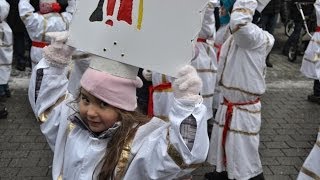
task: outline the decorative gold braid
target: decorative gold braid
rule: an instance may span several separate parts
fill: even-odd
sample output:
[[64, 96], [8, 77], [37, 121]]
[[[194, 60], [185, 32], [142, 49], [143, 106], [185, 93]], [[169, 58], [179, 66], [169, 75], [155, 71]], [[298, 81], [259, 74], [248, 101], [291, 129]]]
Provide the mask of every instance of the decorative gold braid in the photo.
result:
[[238, 91], [251, 95], [257, 96], [261, 96], [261, 94], [254, 93], [244, 90], [241, 89], [236, 87], [229, 87], [225, 85], [224, 86], [223, 79], [223, 78], [227, 62], [228, 55], [231, 47], [231, 45], [233, 41], [233, 39], [232, 39], [229, 44], [227, 53], [226, 54], [224, 65], [221, 75], [219, 82], [219, 85], [224, 87], [225, 88], [230, 90], [234, 90]]
[[232, 13], [235, 12], [241, 12], [241, 13], [253, 15], [255, 13], [250, 10], [251, 9], [245, 8], [235, 8], [237, 9], [233, 9], [232, 12]]
[[170, 134], [169, 130], [169, 126], [167, 129], [167, 134], [166, 139], [168, 144], [167, 151], [168, 154], [176, 164], [177, 165], [182, 169], [192, 168], [196, 168], [200, 167], [203, 163], [195, 164], [188, 165], [184, 163], [183, 159], [181, 155], [176, 149], [170, 142], [169, 135], [170, 135], [169, 132]]
[[58, 180], [63, 180], [62, 175], [60, 174], [57, 179]]
[[2, 44], [4, 45], [0, 45], [0, 47], [9, 47], [14, 46], [12, 44], [8, 45]]
[[68, 134], [70, 134], [72, 130], [76, 127], [76, 125], [69, 121], [68, 124], [68, 129], [67, 130]]
[[141, 125], [139, 124], [133, 129], [131, 130], [133, 131], [132, 133], [128, 133], [128, 135], [125, 141], [124, 146], [120, 155], [120, 157], [118, 163], [116, 167], [116, 178], [114, 179], [119, 179], [119, 180], [123, 178], [129, 165], [131, 162], [132, 158], [130, 158], [131, 152], [132, 143], [136, 133], [138, 129]]
[[232, 42], [233, 42], [233, 38], [231, 37], [232, 38], [229, 42], [228, 50], [226, 54], [225, 60], [223, 68], [219, 82], [219, 86], [221, 84], [222, 86], [223, 83], [222, 82], [223, 78], [226, 65], [228, 56], [231, 46]]
[[302, 167], [300, 171], [307, 175], [308, 176], [315, 180], [320, 180], [320, 176], [319, 176], [315, 173], [305, 167]]
[[57, 100], [56, 103], [51, 106], [42, 113], [39, 115], [38, 120], [39, 122], [43, 122], [42, 123], [47, 121], [48, 117], [48, 116], [55, 107], [56, 107], [62, 102], [66, 99], [67, 99], [67, 94], [64, 95]]
[[209, 98], [213, 97], [213, 94], [205, 94], [200, 96], [202, 96], [202, 98]]
[[320, 59], [316, 60], [311, 60], [307, 58], [304, 57], [303, 60], [307, 61], [314, 64], [318, 62], [319, 62]]
[[[247, 23], [243, 23], [245, 24], [240, 24], [236, 25], [235, 29], [231, 30], [231, 34], [233, 34], [239, 30], [242, 29], [240, 28], [247, 25]], [[230, 27], [230, 29], [231, 29], [231, 28]]]
[[63, 14], [58, 13], [60, 17], [61, 17], [63, 22], [64, 22], [66, 26], [66, 30], [70, 29], [69, 28], [69, 24], [68, 23], [62, 15]]
[[44, 24], [43, 28], [42, 41], [45, 42], [46, 42], [45, 39], [46, 36], [44, 35], [46, 35], [47, 25], [48, 22], [47, 21], [46, 16], [42, 16], [44, 17]]
[[311, 39], [311, 41], [318, 44], [319, 45], [320, 45], [320, 41], [317, 41], [313, 39]]
[[[254, 136], [258, 135], [260, 131], [256, 132], [249, 132], [235, 129], [231, 129], [231, 127], [228, 131], [239, 134], [242, 134], [248, 136]], [[217, 125], [221, 128], [224, 128], [224, 124], [220, 124], [216, 121], [213, 121], [213, 123]]]
[[162, 120], [166, 122], [169, 122], [169, 120], [168, 116], [162, 115], [155, 115], [155, 117], [157, 117]]
[[161, 77], [162, 75], [162, 83], [168, 83], [166, 79], [166, 75], [162, 74]]
[[217, 71], [212, 69], [197, 69], [197, 72], [200, 73], [217, 73]]
[[235, 106], [236, 108], [242, 111], [248, 112], [253, 114], [257, 114], [261, 113], [261, 110], [258, 110], [254, 111], [243, 108], [239, 107], [240, 106]]
[[11, 66], [13, 64], [0, 64], [0, 66]]
[[22, 21], [24, 21], [30, 16], [34, 13], [30, 12], [28, 13], [27, 13], [23, 16], [20, 17]]

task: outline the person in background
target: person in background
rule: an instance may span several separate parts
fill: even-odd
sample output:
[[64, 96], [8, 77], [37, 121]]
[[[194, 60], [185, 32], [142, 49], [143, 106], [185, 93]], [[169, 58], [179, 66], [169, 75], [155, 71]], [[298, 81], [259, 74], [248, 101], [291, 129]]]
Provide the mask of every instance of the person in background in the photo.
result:
[[254, 13], [258, 6], [257, 0], [237, 0], [234, 5], [231, 15], [229, 26], [232, 34], [222, 46], [219, 62], [218, 75], [217, 80], [222, 98], [222, 102], [219, 106], [215, 118], [207, 161], [211, 164], [215, 166], [213, 177], [211, 175], [210, 179], [247, 179], [262, 180], [264, 179], [262, 166], [259, 154], [259, 134], [261, 126], [261, 105], [260, 98], [266, 89], [265, 78], [266, 66], [265, 61], [266, 57], [273, 47], [274, 39], [272, 35], [262, 29], [252, 22]]
[[[28, 34], [26, 29], [19, 15], [18, 5], [19, 1], [20, 0], [7, 0], [7, 1], [10, 5], [10, 10], [9, 14], [7, 18], [7, 21], [13, 32], [13, 38], [14, 44], [13, 42], [14, 55], [13, 53], [15, 64], [15, 68], [20, 71], [24, 71], [26, 67], [30, 65], [31, 64], [30, 59], [30, 55], [29, 53], [26, 57], [24, 53], [30, 51], [31, 45], [31, 41]], [[38, 3], [39, 5], [39, 0], [32, 0], [29, 2], [33, 5], [36, 5], [35, 10], [39, 10]]]
[[137, 88], [137, 99], [138, 107], [141, 112], [142, 113], [146, 115], [148, 111], [149, 92], [149, 86], [153, 85], [152, 84], [152, 82], [145, 79], [142, 73], [143, 71], [143, 69], [141, 67], [138, 72], [138, 76], [143, 82], [143, 86], [141, 88]]
[[[314, 2], [314, 0], [290, 0], [285, 3], [288, 3], [290, 6], [290, 16], [289, 16], [292, 20], [293, 18], [294, 24], [295, 24], [293, 33], [290, 36], [286, 42], [282, 51], [283, 55], [288, 56], [289, 51], [290, 47], [294, 47], [298, 44], [302, 29], [303, 29], [303, 20], [300, 13], [296, 5], [297, 2]], [[305, 15], [310, 14], [312, 14], [313, 10], [314, 10], [312, 6], [302, 6], [303, 10]]]
[[34, 11], [36, 10], [32, 5], [30, 0], [20, 0], [18, 6], [19, 10], [19, 14], [23, 22], [32, 41], [31, 53], [32, 69], [42, 58], [42, 48], [50, 44], [51, 39], [46, 35], [48, 32], [52, 32], [63, 31], [67, 30], [71, 21], [73, 13], [74, 13], [76, 4], [75, 0], [68, 0], [68, 5], [64, 11], [63, 6], [56, 0], [39, 0], [39, 11]]
[[210, 43], [214, 44], [216, 36], [216, 25], [215, 16], [214, 12], [216, 4], [209, 2], [205, 10], [201, 29], [198, 35], [197, 41], [195, 44], [195, 55], [191, 61], [191, 65], [196, 69], [198, 74], [202, 81], [203, 85], [202, 89], [200, 93], [203, 99], [203, 103], [207, 109], [206, 118], [208, 121], [208, 134], [210, 138], [213, 122], [214, 115], [213, 108], [213, 99], [216, 82], [217, 72], [218, 67], [217, 56], [213, 46]]
[[[275, 29], [278, 17], [279, 12], [280, 14], [280, 9], [281, 5], [280, 0], [271, 0], [261, 13], [259, 24], [262, 28], [263, 29], [267, 31], [272, 35], [274, 34], [274, 29]], [[269, 56], [270, 58], [270, 53], [269, 53], [266, 59], [266, 63], [267, 67], [273, 67], [272, 63], [270, 61]]]
[[[9, 5], [5, 0], [0, 0], [0, 95], [2, 99], [7, 94], [9, 90], [8, 86], [9, 76], [10, 78], [11, 67], [13, 52], [12, 31], [9, 26], [5, 20], [8, 15], [10, 6]], [[0, 103], [0, 118], [6, 118], [8, 114], [7, 110], [4, 104]]]
[[320, 4], [319, 0], [317, 0], [315, 4], [314, 4], [316, 12], [317, 20], [317, 27], [312, 37], [304, 54], [300, 71], [302, 72], [302, 74], [309, 78], [314, 80], [313, 90], [312, 94], [308, 95], [307, 100], [308, 98], [308, 101], [320, 104], [320, 65], [320, 60], [319, 56], [320, 50], [320, 46], [318, 43], [320, 40]]
[[5, 0], [1, 0], [1, 9], [0, 14], [1, 12], [0, 23], [0, 97], [3, 101], [5, 97], [10, 97], [11, 95], [9, 88], [8, 82], [10, 77], [12, 65], [13, 55], [13, 46], [12, 35], [12, 31], [7, 22], [6, 23], [6, 19], [8, 15], [10, 6], [9, 5]]

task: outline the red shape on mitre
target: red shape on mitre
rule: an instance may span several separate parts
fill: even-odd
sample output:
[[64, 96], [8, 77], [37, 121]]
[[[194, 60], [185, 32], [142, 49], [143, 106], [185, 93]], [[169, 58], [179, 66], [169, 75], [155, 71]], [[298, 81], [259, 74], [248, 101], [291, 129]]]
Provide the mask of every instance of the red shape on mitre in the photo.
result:
[[52, 3], [52, 12], [55, 12], [59, 13], [61, 9], [61, 7], [59, 3]]
[[108, 20], [104, 23], [111, 26], [113, 26], [113, 21], [109, 19], [110, 20]]

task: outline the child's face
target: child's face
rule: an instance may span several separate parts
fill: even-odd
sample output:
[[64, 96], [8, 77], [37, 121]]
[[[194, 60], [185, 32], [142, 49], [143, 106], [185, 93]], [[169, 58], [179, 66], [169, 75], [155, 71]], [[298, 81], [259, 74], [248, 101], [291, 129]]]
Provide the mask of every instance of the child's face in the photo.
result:
[[97, 133], [102, 132], [110, 128], [111, 127], [118, 121], [119, 115], [116, 110], [116, 108], [106, 103], [95, 97], [83, 89], [81, 89], [79, 106], [80, 114], [81, 118], [88, 124], [90, 129], [94, 132]]

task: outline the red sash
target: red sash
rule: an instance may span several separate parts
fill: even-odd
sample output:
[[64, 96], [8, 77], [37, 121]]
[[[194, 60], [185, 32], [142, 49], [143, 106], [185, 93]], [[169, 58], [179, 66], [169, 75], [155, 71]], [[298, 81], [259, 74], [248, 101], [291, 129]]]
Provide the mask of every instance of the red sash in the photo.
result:
[[32, 46], [40, 48], [44, 48], [44, 47], [49, 45], [50, 44], [46, 42], [42, 42], [32, 41]]
[[315, 33], [316, 32], [320, 32], [320, 27], [318, 26], [317, 25]]
[[207, 41], [207, 39], [201, 38], [197, 38], [197, 42], [201, 42], [206, 43]]
[[255, 104], [259, 102], [260, 100], [260, 98], [257, 98], [256, 100], [248, 102], [240, 103], [233, 103], [229, 101], [225, 98], [223, 104], [227, 106], [227, 110], [226, 114], [224, 127], [223, 130], [222, 138], [223, 156], [223, 162], [226, 167], [227, 160], [226, 153], [226, 149], [225, 145], [227, 136], [227, 132], [230, 130], [230, 126], [233, 112], [233, 106], [239, 106]]
[[220, 52], [221, 54], [221, 49], [222, 45], [214, 44], [214, 47], [217, 48], [217, 62], [219, 62]]
[[171, 83], [163, 83], [161, 84], [160, 84], [156, 86], [149, 86], [149, 96], [148, 107], [148, 111], [147, 115], [150, 117], [153, 117], [154, 116], [153, 105], [153, 95], [154, 91], [162, 91], [168, 89], [172, 88], [171, 87]]

